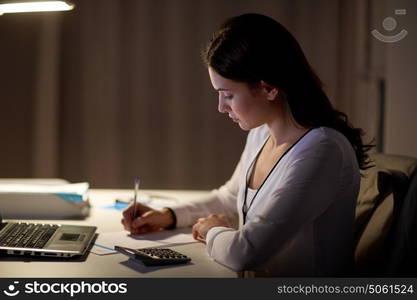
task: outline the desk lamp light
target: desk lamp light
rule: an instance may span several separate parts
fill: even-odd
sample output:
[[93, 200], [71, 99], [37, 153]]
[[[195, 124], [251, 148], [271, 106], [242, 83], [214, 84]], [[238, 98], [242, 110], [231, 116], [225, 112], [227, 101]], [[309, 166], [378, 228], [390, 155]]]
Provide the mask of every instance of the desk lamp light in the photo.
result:
[[0, 15], [7, 13], [13, 13], [36, 12], [59, 11], [64, 11], [71, 10], [75, 7], [73, 4], [67, 1], [24, 1], [26, 2], [18, 1], [20, 2], [14, 1], [0, 1]]

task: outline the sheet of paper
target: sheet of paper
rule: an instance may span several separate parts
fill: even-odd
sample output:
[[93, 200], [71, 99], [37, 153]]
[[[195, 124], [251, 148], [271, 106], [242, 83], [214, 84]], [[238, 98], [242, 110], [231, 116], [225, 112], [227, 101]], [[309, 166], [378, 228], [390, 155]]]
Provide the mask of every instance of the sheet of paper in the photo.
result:
[[139, 248], [159, 246], [161, 244], [156, 241], [144, 239], [138, 239], [139, 236], [131, 236], [129, 232], [125, 231], [117, 232], [105, 233], [99, 234], [97, 238], [91, 251], [92, 252], [100, 255], [113, 253], [118, 252], [114, 248], [115, 245], [118, 245], [131, 248]]
[[191, 233], [189, 233], [190, 229], [184, 229], [186, 230], [166, 231], [162, 231], [154, 233], [138, 235], [131, 235], [127, 231], [104, 233], [99, 234], [90, 252], [100, 255], [115, 253], [114, 246], [116, 245], [135, 249], [140, 248], [160, 246], [165, 247], [181, 244], [193, 243], [198, 241], [193, 239]]

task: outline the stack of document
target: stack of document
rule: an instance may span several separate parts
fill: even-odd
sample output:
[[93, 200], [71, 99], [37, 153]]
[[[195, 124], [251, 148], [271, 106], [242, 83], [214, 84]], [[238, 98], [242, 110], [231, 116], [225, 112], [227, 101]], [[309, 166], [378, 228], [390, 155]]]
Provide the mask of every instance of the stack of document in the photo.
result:
[[88, 199], [88, 194], [89, 184], [85, 182], [81, 183], [68, 183], [64, 181], [51, 181], [49, 185], [46, 181], [0, 181], [0, 213], [3, 218], [12, 219], [57, 219], [82, 218], [88, 215], [90, 206]]

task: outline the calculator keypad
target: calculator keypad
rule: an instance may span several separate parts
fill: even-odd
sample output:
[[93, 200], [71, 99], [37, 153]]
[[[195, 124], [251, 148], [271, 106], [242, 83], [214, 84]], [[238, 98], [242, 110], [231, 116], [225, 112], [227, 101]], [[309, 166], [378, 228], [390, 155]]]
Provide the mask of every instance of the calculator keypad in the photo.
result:
[[146, 265], [160, 265], [175, 264], [186, 263], [192, 260], [189, 257], [171, 249], [165, 248], [144, 248], [142, 249], [136, 249], [135, 253], [138, 259], [139, 259]]

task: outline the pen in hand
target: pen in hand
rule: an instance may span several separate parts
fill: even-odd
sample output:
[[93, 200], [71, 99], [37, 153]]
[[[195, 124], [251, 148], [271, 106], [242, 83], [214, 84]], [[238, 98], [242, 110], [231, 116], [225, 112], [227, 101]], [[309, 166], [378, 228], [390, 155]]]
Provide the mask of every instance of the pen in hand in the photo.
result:
[[132, 217], [133, 221], [135, 219], [137, 214], [136, 211], [138, 192], [140, 183], [140, 179], [138, 176], [135, 180], [134, 186], [134, 190], [133, 207], [133, 213]]

